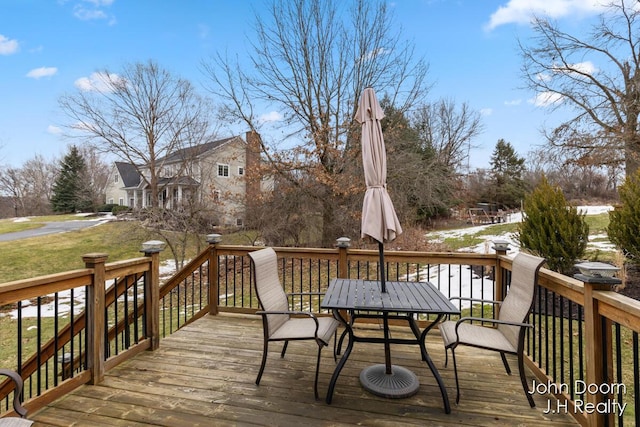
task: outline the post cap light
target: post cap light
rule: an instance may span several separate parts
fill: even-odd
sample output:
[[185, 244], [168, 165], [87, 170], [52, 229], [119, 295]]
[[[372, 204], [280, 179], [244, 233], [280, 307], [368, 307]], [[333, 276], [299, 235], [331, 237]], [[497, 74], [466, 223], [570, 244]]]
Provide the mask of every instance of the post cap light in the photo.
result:
[[142, 247], [141, 252], [147, 253], [151, 253], [160, 252], [165, 249], [165, 242], [158, 240], [152, 240], [142, 243]]
[[347, 248], [351, 246], [351, 239], [347, 237], [341, 237], [337, 239], [336, 238], [337, 246], [337, 247], [342, 248]]
[[508, 251], [509, 249], [510, 242], [506, 240], [493, 240], [494, 245], [493, 249], [497, 251]]
[[211, 244], [218, 243], [222, 241], [222, 235], [213, 233], [215, 234], [208, 234], [206, 237], [206, 241]]

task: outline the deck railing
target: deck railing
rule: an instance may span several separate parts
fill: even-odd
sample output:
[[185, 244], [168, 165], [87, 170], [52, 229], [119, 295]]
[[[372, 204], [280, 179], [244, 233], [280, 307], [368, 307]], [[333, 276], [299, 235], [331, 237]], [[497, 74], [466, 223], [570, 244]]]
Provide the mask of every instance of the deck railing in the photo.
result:
[[[248, 255], [255, 247], [222, 245], [216, 235], [211, 235], [209, 247], [161, 286], [159, 276], [159, 253], [151, 250], [144, 257], [108, 264], [106, 254], [85, 255], [85, 269], [0, 285], [0, 307], [15, 319], [10, 330], [3, 329], [1, 341], [11, 346], [10, 357], [2, 360], [3, 367], [17, 369], [26, 380], [27, 408], [34, 410], [84, 383], [98, 383], [109, 369], [139, 352], [157, 348], [160, 338], [208, 313], [214, 315], [221, 311], [252, 313], [258, 309]], [[639, 372], [638, 335], [640, 331], [640, 302], [623, 296], [596, 283], [586, 283], [542, 268], [539, 275], [537, 294], [531, 321], [535, 326], [527, 341], [527, 364], [536, 375], [535, 393], [550, 392], [558, 397], [546, 410], [571, 413], [582, 425], [638, 425], [639, 391]], [[502, 299], [509, 287], [511, 262], [505, 251], [490, 254], [413, 252], [388, 250], [385, 254], [387, 280], [408, 281], [430, 281], [449, 297], [459, 296], [477, 299]], [[280, 276], [286, 291], [307, 294], [291, 301], [291, 306], [329, 315], [319, 308], [322, 295], [333, 277], [378, 279], [378, 251], [350, 249], [346, 240], [340, 238], [335, 249], [277, 248]], [[464, 315], [494, 317], [497, 313], [493, 305], [461, 305]], [[1, 413], [10, 412], [11, 383], [0, 384]]]

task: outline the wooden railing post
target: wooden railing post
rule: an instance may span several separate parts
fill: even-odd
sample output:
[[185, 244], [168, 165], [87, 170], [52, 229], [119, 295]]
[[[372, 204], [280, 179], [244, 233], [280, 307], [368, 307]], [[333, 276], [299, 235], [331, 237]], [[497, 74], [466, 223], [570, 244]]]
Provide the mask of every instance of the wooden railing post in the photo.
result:
[[[494, 301], [503, 301], [505, 296], [505, 287], [503, 269], [501, 266], [500, 259], [501, 256], [506, 256], [509, 250], [509, 243], [505, 241], [494, 241], [493, 249], [496, 251], [496, 263], [494, 279]], [[500, 307], [499, 305], [494, 305], [494, 317], [498, 319]]]
[[217, 244], [222, 241], [222, 236], [219, 234], [210, 234], [206, 236], [209, 244], [209, 259], [208, 263], [209, 267], [208, 272], [209, 294], [209, 299], [208, 303], [209, 307], [209, 314], [214, 315], [218, 314], [219, 291], [218, 282], [219, 275], [218, 266], [218, 255]]
[[145, 288], [144, 292], [146, 301], [145, 308], [145, 325], [147, 336], [150, 340], [150, 345], [149, 350], [153, 351], [159, 349], [160, 337], [160, 292], [160, 276], [159, 269], [160, 263], [159, 254], [165, 247], [164, 242], [154, 240], [142, 243], [142, 251], [146, 256], [151, 258], [151, 265], [149, 270], [145, 274]]
[[88, 361], [88, 369], [91, 373], [90, 384], [98, 384], [103, 380], [105, 369], [105, 323], [104, 319], [105, 307], [105, 264], [109, 254], [103, 253], [91, 253], [83, 256], [82, 258], [87, 268], [93, 269], [93, 274], [92, 285], [87, 288], [87, 303], [86, 312], [87, 320], [86, 324]]
[[341, 237], [336, 240], [336, 245], [338, 248], [339, 255], [338, 264], [338, 278], [348, 278], [348, 266], [347, 251], [351, 244], [351, 240], [347, 237]]
[[[610, 377], [612, 362], [612, 348], [611, 323], [600, 315], [598, 307], [598, 300], [593, 297], [593, 291], [611, 290], [612, 278], [594, 277], [578, 274], [574, 277], [584, 282], [584, 311], [585, 333], [586, 367], [586, 379], [587, 391], [582, 398], [590, 408], [599, 408], [598, 404], [606, 401], [611, 397], [600, 392], [600, 386], [605, 385]], [[595, 427], [605, 425], [605, 419], [609, 417], [609, 423], [613, 426], [613, 413], [608, 414], [600, 410], [585, 413], [588, 420], [588, 425]], [[605, 367], [605, 359], [607, 362]]]

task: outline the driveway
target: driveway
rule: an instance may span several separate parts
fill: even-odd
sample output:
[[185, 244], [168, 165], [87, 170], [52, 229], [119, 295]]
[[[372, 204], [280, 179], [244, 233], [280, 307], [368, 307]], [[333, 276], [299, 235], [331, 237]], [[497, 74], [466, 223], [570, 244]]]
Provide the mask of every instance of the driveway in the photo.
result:
[[10, 233], [0, 234], [0, 242], [5, 241], [10, 241], [46, 235], [51, 234], [60, 233], [82, 229], [101, 224], [108, 221], [103, 218], [101, 219], [81, 220], [77, 220], [54, 222], [49, 222], [40, 228]]

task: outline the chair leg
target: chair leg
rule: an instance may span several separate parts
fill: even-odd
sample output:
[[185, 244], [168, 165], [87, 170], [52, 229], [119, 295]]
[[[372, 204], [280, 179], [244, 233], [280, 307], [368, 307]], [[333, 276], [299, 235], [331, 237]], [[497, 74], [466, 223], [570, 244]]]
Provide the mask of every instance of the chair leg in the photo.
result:
[[451, 347], [452, 361], [453, 361], [454, 369], [454, 374], [457, 392], [456, 393], [456, 404], [458, 404], [460, 399], [460, 392], [458, 376], [457, 370], [457, 366], [455, 356], [455, 351], [453, 347]]
[[511, 375], [512, 373], [509, 365], [505, 355], [503, 352], [500, 352], [503, 364], [508, 375]]
[[448, 348], [445, 347], [445, 362], [444, 367], [446, 368], [448, 364]]
[[314, 395], [316, 400], [318, 400], [319, 399], [318, 386], [319, 370], [321, 357], [322, 344], [318, 344], [318, 351], [316, 367], [314, 386]]
[[267, 356], [268, 352], [268, 340], [266, 339], [264, 340], [263, 351], [262, 360], [261, 365], [256, 381], [255, 380], [256, 385], [259, 385], [261, 378], [262, 374], [263, 374], [266, 363]]
[[535, 407], [535, 403], [529, 390], [526, 378], [524, 367], [523, 355], [521, 351], [518, 355], [518, 365], [520, 376], [521, 382], [526, 396], [531, 408]]
[[288, 341], [285, 341], [283, 347], [282, 351], [281, 352], [281, 358], [284, 358], [287, 348], [288, 344]]
[[337, 328], [336, 331], [334, 333], [334, 346], [333, 350], [334, 362], [337, 362]]

